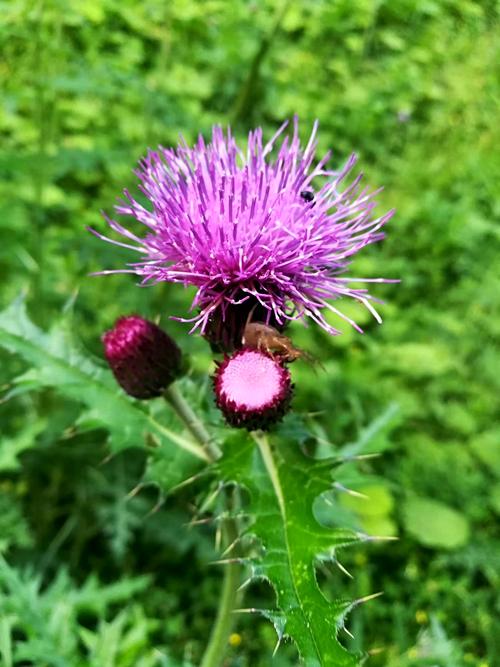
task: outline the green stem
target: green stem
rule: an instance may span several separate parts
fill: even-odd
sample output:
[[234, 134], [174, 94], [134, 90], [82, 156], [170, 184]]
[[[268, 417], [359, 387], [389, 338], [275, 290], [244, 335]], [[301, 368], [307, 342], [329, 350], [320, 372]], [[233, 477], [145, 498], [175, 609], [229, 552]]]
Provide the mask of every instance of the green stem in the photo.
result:
[[[239, 551], [235, 547], [231, 552], [231, 561], [224, 564], [224, 579], [216, 618], [211, 633], [200, 667], [219, 667], [223, 662], [229, 638], [234, 622], [234, 613], [239, 597], [239, 586], [241, 578], [241, 566], [237, 558]], [[224, 542], [227, 547], [237, 542], [239, 535], [238, 525], [235, 519], [227, 518], [223, 527], [225, 538]], [[226, 498], [226, 503], [229, 510], [234, 510], [235, 504], [234, 499], [228, 490]]]
[[[237, 558], [239, 551], [237, 545], [239, 534], [238, 522], [233, 518], [229, 517], [223, 522], [224, 544], [226, 548], [231, 547], [231, 558], [236, 558], [224, 564], [225, 569], [223, 582], [217, 615], [213, 626], [208, 644], [201, 663], [201, 667], [218, 667], [222, 663], [234, 621], [234, 611], [239, 595], [239, 587], [241, 576], [241, 566]], [[213, 462], [221, 457], [222, 452], [176, 386], [172, 384], [164, 392], [165, 399], [172, 407], [207, 455], [208, 459]], [[236, 498], [226, 489], [226, 506], [230, 514], [234, 511], [236, 504]]]
[[37, 152], [33, 174], [34, 200], [35, 205], [32, 209], [34, 218], [34, 239], [33, 256], [37, 267], [38, 279], [34, 281], [33, 290], [35, 302], [42, 302], [44, 277], [43, 265], [44, 261], [44, 245], [43, 240], [45, 225], [44, 195], [47, 177], [47, 110], [47, 89], [46, 82], [47, 78], [46, 61], [44, 50], [44, 28], [43, 24], [44, 2], [38, 4], [37, 26], [34, 37], [35, 51], [35, 61], [34, 65], [36, 98], [33, 111], [35, 123], [38, 131]]
[[285, 504], [282, 490], [278, 474], [268, 438], [264, 432], [260, 431], [254, 431], [252, 435], [258, 446], [277, 498], [283, 516], [285, 512]]
[[277, 9], [273, 23], [269, 33], [263, 36], [259, 46], [250, 65], [248, 73], [242, 88], [239, 93], [235, 102], [233, 111], [231, 115], [231, 125], [236, 125], [241, 121], [249, 118], [255, 105], [256, 97], [256, 88], [259, 80], [261, 67], [264, 60], [279, 30], [291, 3], [291, 0], [284, 0], [281, 6]]
[[220, 458], [222, 454], [220, 449], [215, 442], [189, 404], [178, 389], [175, 383], [169, 386], [164, 392], [164, 396], [166, 400], [172, 407], [176, 413], [186, 426], [197, 442], [199, 442], [211, 462]]

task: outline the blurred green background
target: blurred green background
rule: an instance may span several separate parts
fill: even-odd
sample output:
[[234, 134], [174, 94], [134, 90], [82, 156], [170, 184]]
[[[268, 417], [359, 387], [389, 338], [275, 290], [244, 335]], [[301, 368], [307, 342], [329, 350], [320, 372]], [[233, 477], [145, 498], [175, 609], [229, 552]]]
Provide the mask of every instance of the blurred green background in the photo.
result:
[[[305, 139], [315, 118], [320, 119], [320, 149], [334, 148], [333, 164], [339, 165], [355, 150], [367, 184], [385, 187], [379, 208], [397, 208], [385, 241], [357, 258], [351, 275], [401, 277], [402, 285], [373, 287], [385, 300], [382, 327], [347, 303], [342, 306], [367, 328], [365, 337], [349, 330], [337, 338], [293, 324], [293, 341], [320, 357], [327, 371], [318, 373], [300, 362], [293, 366], [297, 412], [317, 411], [317, 434], [335, 443], [364, 442], [364, 450], [383, 453], [363, 466], [353, 484], [371, 500], [336, 497], [336, 521], [401, 539], [347, 553], [345, 564], [356, 578], [319, 570], [323, 588], [348, 596], [383, 590], [386, 595], [355, 612], [343, 641], [350, 646], [383, 649], [368, 663], [381, 667], [494, 667], [500, 665], [500, 435], [498, 425], [500, 382], [500, 248], [499, 5], [495, 0], [263, 0], [142, 0], [9, 0], [0, 3], [1, 44], [0, 267], [2, 308], [25, 290], [31, 316], [42, 328], [53, 324], [75, 292], [74, 323], [86, 347], [101, 356], [100, 335], [122, 313], [158, 316], [191, 354], [195, 374], [212, 369], [207, 345], [167, 317], [184, 313], [192, 295], [177, 287], [138, 288], [131, 276], [87, 277], [94, 270], [122, 267], [131, 254], [98, 241], [84, 230], [87, 224], [105, 231], [99, 210], [110, 212], [123, 187], [136, 187], [132, 169], [147, 147], [176, 144], [180, 132], [190, 141], [216, 123], [231, 124], [242, 141], [250, 128], [262, 124], [268, 137], [283, 120], [298, 112]], [[147, 491], [130, 500], [126, 496], [140, 478], [144, 455], [132, 452], [103, 464], [105, 432], [74, 429], [79, 407], [49, 392], [25, 393], [0, 404], [0, 554], [0, 664], [5, 665], [127, 667], [197, 663], [209, 629], [219, 585], [219, 572], [206, 566], [214, 554], [212, 531], [184, 529], [192, 514], [190, 492], [182, 493], [149, 516], [156, 495]], [[297, 665], [294, 647], [286, 646], [271, 660], [275, 633], [266, 620], [242, 617], [227, 664], [232, 666]], [[26, 366], [2, 352], [0, 381], [6, 384]], [[248, 605], [261, 606], [273, 596], [265, 586], [251, 588]], [[11, 658], [10, 628], [19, 642], [18, 659]]]

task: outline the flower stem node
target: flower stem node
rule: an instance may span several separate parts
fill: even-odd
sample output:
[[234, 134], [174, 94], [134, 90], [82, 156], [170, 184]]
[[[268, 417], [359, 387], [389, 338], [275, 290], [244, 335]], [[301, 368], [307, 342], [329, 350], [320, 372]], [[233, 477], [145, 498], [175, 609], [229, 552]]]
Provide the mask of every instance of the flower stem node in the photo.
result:
[[166, 388], [181, 374], [182, 368], [181, 351], [172, 338], [154, 323], [137, 315], [130, 315], [118, 319], [113, 328], [102, 336], [105, 356], [117, 382], [127, 394], [138, 399], [149, 399], [161, 396]]
[[261, 429], [265, 430], [275, 423], [280, 421], [289, 408], [293, 390], [289, 371], [284, 366], [282, 361], [267, 353], [253, 348], [244, 347], [231, 356], [226, 356], [223, 362], [219, 363], [213, 379], [216, 403], [230, 426], [245, 428], [249, 430]]

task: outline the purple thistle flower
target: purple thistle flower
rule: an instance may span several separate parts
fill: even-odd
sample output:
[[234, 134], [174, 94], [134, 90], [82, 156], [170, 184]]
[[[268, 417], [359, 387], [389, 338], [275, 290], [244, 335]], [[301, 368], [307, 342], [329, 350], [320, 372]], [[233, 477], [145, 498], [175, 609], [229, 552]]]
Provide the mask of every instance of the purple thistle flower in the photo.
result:
[[[142, 239], [114, 219], [106, 218], [111, 228], [133, 244], [110, 239], [92, 230], [99, 238], [138, 251], [144, 258], [125, 269], [99, 273], [134, 273], [142, 277], [142, 284], [165, 281], [197, 286], [192, 306], [198, 313], [190, 319], [176, 318], [193, 324], [191, 332], [197, 330], [228, 350], [241, 346], [241, 332], [248, 313], [256, 307], [254, 318], [281, 328], [290, 320], [309, 317], [331, 334], [341, 333], [325, 320], [324, 309], [332, 311], [360, 331], [360, 327], [330, 302], [342, 297], [351, 297], [365, 305], [380, 323], [380, 318], [372, 304], [375, 300], [365, 288], [350, 287], [351, 282], [391, 282], [381, 278], [361, 279], [343, 276], [354, 254], [364, 247], [383, 238], [382, 227], [394, 215], [392, 210], [378, 217], [374, 214], [376, 193], [360, 187], [361, 174], [342, 190], [341, 185], [357, 161], [354, 153], [340, 171], [327, 170], [330, 153], [315, 161], [317, 121], [305, 149], [301, 148], [296, 117], [292, 135], [281, 138], [288, 123], [283, 124], [270, 141], [264, 145], [260, 127], [249, 133], [246, 151], [240, 149], [230, 132], [214, 126], [210, 144], [200, 137], [192, 149], [182, 140], [176, 149], [159, 148], [142, 159], [135, 173], [141, 181], [140, 189], [151, 203], [151, 210], [144, 207], [125, 190], [125, 198], [116, 207], [117, 214], [133, 217], [148, 229]], [[224, 336], [224, 323], [230, 323], [231, 331]]]

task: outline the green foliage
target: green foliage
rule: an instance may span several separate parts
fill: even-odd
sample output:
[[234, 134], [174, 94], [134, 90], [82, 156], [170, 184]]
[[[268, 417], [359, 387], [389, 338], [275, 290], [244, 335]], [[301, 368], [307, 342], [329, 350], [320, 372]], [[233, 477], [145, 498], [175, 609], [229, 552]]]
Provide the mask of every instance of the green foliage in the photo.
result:
[[392, 518], [394, 506], [394, 499], [389, 489], [384, 485], [371, 483], [370, 485], [357, 487], [356, 492], [361, 495], [345, 495], [342, 499], [342, 505], [348, 508], [358, 516], [361, 526], [367, 534], [375, 535], [394, 536], [397, 534], [397, 528]]
[[0, 472], [15, 471], [19, 469], [19, 462], [18, 458], [22, 452], [32, 447], [34, 439], [46, 428], [46, 420], [42, 419], [38, 419], [32, 423], [24, 424], [22, 428], [17, 432], [15, 437], [11, 438], [5, 438], [2, 443], [2, 448], [0, 451]]
[[[156, 624], [144, 617], [140, 609], [133, 606], [119, 613], [110, 622], [106, 620], [107, 612], [118, 603], [122, 603], [148, 586], [148, 577], [138, 577], [107, 586], [101, 584], [94, 578], [90, 578], [79, 588], [74, 587], [66, 572], [62, 570], [48, 588], [42, 590], [40, 578], [32, 573], [23, 575], [12, 568], [0, 557], [0, 653], [4, 667], [9, 667], [22, 661], [28, 661], [32, 664], [54, 667], [79, 667], [85, 665], [96, 667], [156, 666], [162, 664], [148, 648], [149, 636]], [[85, 652], [81, 651], [80, 641], [84, 644]], [[19, 641], [19, 631], [23, 637]]]
[[462, 660], [460, 648], [457, 642], [448, 638], [442, 624], [433, 616], [430, 621], [429, 627], [420, 632], [415, 646], [409, 650], [407, 656], [403, 657], [402, 662], [399, 657], [397, 662], [392, 662], [388, 663], [387, 667], [418, 667], [431, 664], [436, 664], [442, 667], [464, 667], [467, 663]]
[[55, 323], [50, 333], [46, 335], [30, 321], [26, 313], [24, 303], [20, 299], [0, 315], [0, 345], [17, 354], [31, 364], [31, 369], [15, 380], [17, 390], [27, 384], [30, 390], [46, 387], [56, 388], [61, 394], [84, 404], [88, 410], [80, 417], [78, 424], [87, 428], [104, 426], [109, 431], [111, 451], [117, 452], [126, 447], [144, 446], [147, 438], [152, 438], [152, 446], [159, 448], [160, 452], [156, 457], [162, 456], [168, 460], [169, 470], [169, 479], [162, 478], [164, 486], [180, 483], [193, 468], [193, 456], [191, 443], [164, 426], [118, 390], [110, 371], [98, 365], [82, 350], [69, 331], [67, 325], [62, 322]]
[[465, 545], [469, 538], [469, 526], [463, 515], [441, 503], [425, 498], [408, 498], [403, 509], [405, 525], [407, 529], [418, 541], [427, 546], [446, 548], [456, 548]]
[[28, 525], [23, 514], [19, 501], [15, 496], [8, 494], [4, 487], [0, 500], [0, 553], [4, 552], [13, 547], [26, 547], [31, 545], [31, 537]]
[[[264, 555], [252, 561], [252, 578], [269, 580], [276, 591], [278, 610], [263, 612], [274, 622], [280, 641], [285, 636], [293, 638], [303, 659], [310, 665], [356, 665], [359, 661], [347, 652], [337, 640], [337, 633], [343, 626], [345, 614], [355, 604], [339, 598], [329, 603], [316, 584], [315, 561], [320, 558], [336, 560], [336, 549], [360, 540], [355, 532], [321, 526], [314, 517], [313, 506], [319, 496], [332, 488], [332, 470], [338, 461], [308, 459], [297, 449], [299, 441], [283, 438], [272, 452], [266, 438], [259, 439], [259, 453], [256, 461], [254, 442], [235, 437], [226, 441], [224, 457], [215, 468], [223, 480], [235, 482], [248, 489], [253, 499], [249, 512], [252, 522], [248, 531], [260, 540]], [[177, 452], [186, 458], [189, 443], [166, 429], [116, 391], [111, 382], [110, 373], [94, 364], [78, 345], [65, 324], [60, 322], [46, 335], [29, 320], [23, 302], [19, 300], [0, 315], [0, 344], [32, 364], [32, 369], [16, 380], [17, 387], [27, 380], [30, 391], [49, 386], [62, 394], [85, 404], [90, 410], [82, 421], [95, 426], [105, 425], [110, 433], [112, 450], [140, 445], [140, 436], [166, 434], [166, 441], [157, 444], [169, 453], [162, 453], [163, 465], [158, 465], [158, 454], [152, 455], [153, 464], [147, 468], [147, 480], [156, 482], [161, 488], [165, 487], [165, 464], [168, 464], [168, 480], [183, 481], [188, 468]], [[140, 524], [141, 518], [127, 510], [126, 491], [117, 479], [106, 485], [97, 513], [110, 538], [110, 550], [117, 560], [123, 559], [134, 528]], [[125, 612], [111, 623], [100, 625], [101, 636], [84, 633], [84, 639], [90, 654], [111, 665], [117, 654], [118, 640], [128, 643], [122, 635], [128, 617]], [[66, 647], [48, 644], [48, 654], [64, 655]], [[298, 501], [296, 495], [297, 485], [306, 490]], [[33, 630], [35, 637], [42, 636], [42, 629], [37, 624]], [[99, 475], [94, 473], [94, 485], [98, 488], [101, 483]], [[53, 586], [60, 593], [57, 580]], [[39, 661], [48, 659], [40, 654]]]
[[[498, 588], [499, 440], [497, 421], [500, 366], [498, 183], [500, 179], [498, 97], [498, 5], [492, 0], [291, 1], [234, 2], [90, 0], [86, 2], [2, 2], [0, 206], [2, 309], [24, 290], [34, 327], [17, 310], [3, 311], [1, 337], [13, 354], [0, 351], [0, 384], [7, 384], [0, 408], [0, 548], [16, 576], [40, 583], [41, 597], [63, 571], [71, 571], [60, 599], [75, 594], [93, 570], [101, 581], [126, 581], [143, 572], [152, 573], [152, 583], [129, 604], [125, 596], [104, 614], [70, 626], [79, 647], [49, 654], [69, 664], [104, 664], [198, 664], [220, 584], [205, 564], [214, 558], [209, 529], [184, 530], [192, 515], [192, 495], [206, 496], [202, 479], [154, 511], [159, 497], [151, 481], [164, 493], [200, 466], [190, 454], [173, 465], [171, 432], [186, 440], [173, 417], [123, 398], [98, 360], [100, 335], [118, 315], [134, 312], [151, 317], [185, 314], [191, 296], [177, 287], [136, 288], [129, 277], [88, 278], [90, 271], [122, 267], [131, 256], [84, 233], [84, 225], [100, 226], [99, 210], [110, 211], [119, 191], [135, 183], [131, 170], [147, 146], [174, 144], [180, 131], [190, 140], [213, 124], [231, 122], [242, 138], [252, 125], [262, 125], [268, 136], [284, 118], [298, 112], [305, 134], [316, 116], [321, 121], [320, 149], [334, 148], [333, 169], [355, 149], [369, 184], [385, 186], [380, 207], [398, 209], [383, 245], [362, 251], [353, 273], [403, 278], [400, 286], [378, 286], [384, 323], [380, 328], [357, 312], [365, 337], [349, 330], [333, 340], [314, 328], [290, 327], [294, 342], [320, 358], [326, 370], [317, 372], [298, 361], [292, 368], [296, 390], [294, 409], [308, 422], [303, 444], [321, 456], [384, 452], [380, 458], [338, 468], [335, 479], [369, 498], [329, 492], [315, 501], [314, 512], [324, 525], [400, 536], [394, 544], [346, 550], [343, 563], [356, 575], [353, 583], [320, 564], [315, 574], [326, 597], [356, 599], [382, 589], [386, 595], [352, 614], [350, 649], [359, 652], [382, 646], [387, 649], [369, 660], [374, 667], [436, 665], [443, 667], [494, 667], [500, 653], [500, 640], [491, 620]], [[185, 336], [185, 325], [169, 323], [169, 329], [191, 356], [193, 372], [182, 387], [210, 426], [220, 429], [209, 399], [210, 353], [200, 338]], [[239, 627], [242, 643], [229, 652], [229, 665], [268, 666], [275, 641], [266, 622], [241, 616]], [[12, 626], [12, 613], [0, 614], [0, 659], [17, 667], [23, 660], [9, 657], [29, 636], [29, 608], [25, 605]], [[417, 498], [445, 510], [447, 544], [429, 543], [429, 524], [420, 513], [408, 523], [408, 511]], [[254, 584], [247, 592], [249, 607], [271, 608], [269, 591]], [[70, 336], [59, 313], [77, 288], [79, 293]], [[143, 648], [130, 658], [119, 647], [137, 626]], [[273, 659], [281, 667], [297, 664], [295, 650], [285, 643]], [[153, 422], [160, 448], [143, 437]], [[351, 317], [356, 306], [339, 304]], [[15, 601], [4, 588], [2, 600]]]
[[257, 435], [258, 449], [250, 438], [233, 437], [225, 442], [223, 459], [217, 464], [221, 474], [226, 480], [242, 485], [251, 494], [248, 509], [251, 520], [248, 527], [242, 534], [256, 537], [260, 543], [261, 554], [251, 559], [251, 578], [270, 581], [276, 595], [277, 609], [261, 610], [262, 614], [272, 620], [278, 635], [278, 645], [285, 636], [294, 639], [304, 663], [311, 666], [324, 665], [354, 666], [360, 662], [343, 648], [336, 636], [344, 624], [344, 616], [355, 604], [340, 596], [329, 602], [319, 589], [316, 581], [315, 564], [320, 557], [336, 561], [338, 549], [359, 541], [360, 537], [353, 532], [320, 525], [312, 512], [316, 498], [332, 488], [332, 470], [338, 461], [308, 459], [298, 448], [298, 442], [287, 438], [275, 438], [272, 449], [265, 435]]

